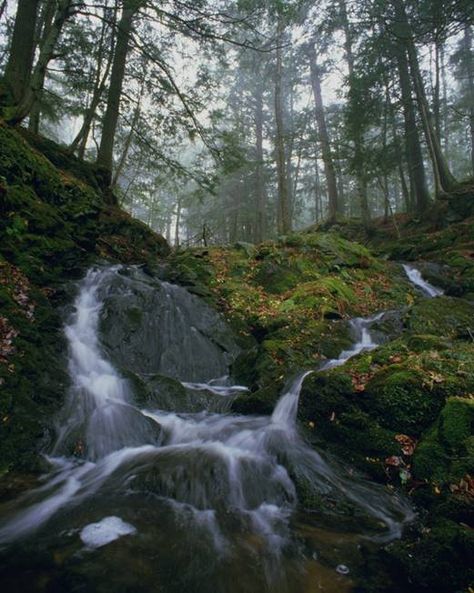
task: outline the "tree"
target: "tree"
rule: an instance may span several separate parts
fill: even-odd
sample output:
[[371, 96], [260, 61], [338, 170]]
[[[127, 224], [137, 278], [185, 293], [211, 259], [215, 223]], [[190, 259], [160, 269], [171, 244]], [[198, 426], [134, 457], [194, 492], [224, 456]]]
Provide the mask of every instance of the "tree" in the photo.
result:
[[39, 101], [43, 88], [46, 70], [48, 64], [52, 58], [55, 47], [65, 23], [70, 16], [70, 9], [72, 4], [72, 0], [58, 0], [56, 11], [53, 21], [46, 31], [40, 50], [38, 58], [25, 91], [23, 95], [16, 105], [11, 115], [6, 120], [12, 124], [18, 124], [27, 117], [36, 101]]
[[107, 98], [107, 104], [102, 124], [102, 132], [100, 144], [97, 157], [97, 163], [111, 174], [113, 165], [113, 158], [114, 142], [119, 114], [119, 109], [125, 71], [127, 55], [129, 48], [133, 20], [142, 3], [142, 0], [123, 0], [121, 17], [117, 29], [117, 38], [111, 72], [110, 81]]
[[403, 0], [394, 0], [395, 14], [395, 32], [400, 41], [403, 52], [406, 52], [419, 110], [421, 120], [432, 163], [435, 180], [436, 188], [442, 191], [448, 192], [456, 187], [457, 183], [454, 177], [450, 171], [447, 162], [442, 153], [439, 141], [433, 121], [433, 117], [429, 106], [419, 65], [417, 53], [412, 32], [407, 16], [405, 6]]
[[277, 170], [278, 194], [277, 224], [279, 232], [283, 234], [291, 231], [291, 224], [289, 186], [285, 146], [285, 137], [283, 97], [283, 74], [282, 51], [284, 36], [283, 16], [279, 15], [277, 30], [277, 37], [274, 98], [275, 106], [275, 146]]
[[327, 185], [329, 210], [328, 217], [331, 222], [335, 221], [341, 209], [338, 193], [335, 170], [330, 142], [326, 121], [321, 88], [321, 70], [317, 63], [317, 56], [314, 43], [311, 43], [307, 49], [310, 68], [310, 74], [315, 106], [315, 115], [317, 123], [322, 156]]
[[6, 65], [4, 76], [4, 81], [7, 91], [12, 94], [9, 103], [17, 104], [22, 100], [26, 93], [29, 85], [34, 58], [35, 42], [39, 2], [41, 0], [19, 0], [12, 37], [8, 61]]

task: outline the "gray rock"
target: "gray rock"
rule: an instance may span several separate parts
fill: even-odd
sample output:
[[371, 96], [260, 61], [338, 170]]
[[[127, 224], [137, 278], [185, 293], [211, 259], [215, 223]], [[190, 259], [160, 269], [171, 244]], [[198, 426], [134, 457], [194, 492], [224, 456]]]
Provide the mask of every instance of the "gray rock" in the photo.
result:
[[108, 287], [101, 316], [101, 339], [111, 359], [117, 366], [141, 375], [148, 374], [161, 374], [182, 380], [203, 382], [227, 374], [229, 366], [239, 351], [231, 331], [218, 313], [196, 296], [189, 293], [185, 288], [163, 282], [144, 273], [138, 268], [124, 268], [121, 274], [116, 275]]

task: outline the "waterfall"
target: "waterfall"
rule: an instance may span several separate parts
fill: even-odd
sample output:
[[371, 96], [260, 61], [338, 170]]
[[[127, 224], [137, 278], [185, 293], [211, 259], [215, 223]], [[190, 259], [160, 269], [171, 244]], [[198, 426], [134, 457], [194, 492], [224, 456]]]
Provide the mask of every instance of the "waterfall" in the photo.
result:
[[[264, 578], [265, 585], [253, 585], [255, 591], [281, 584], [286, 550], [294, 549], [288, 557], [298, 558], [289, 520], [298, 507], [296, 479], [305, 479], [317, 495], [355, 506], [361, 518], [360, 533], [389, 540], [400, 535], [403, 523], [413, 518], [408, 504], [384, 488], [348, 474], [336, 464], [332, 465], [304, 441], [297, 429], [296, 420], [298, 401], [303, 382], [311, 370], [298, 376], [280, 398], [271, 417], [211, 412], [205, 409], [189, 412], [163, 410], [156, 406], [139, 407], [128, 381], [115, 367], [102, 344], [100, 333], [106, 299], [114, 298], [121, 267], [91, 269], [81, 284], [65, 330], [69, 348], [70, 393], [58, 421], [58, 440], [49, 459], [52, 469], [41, 485], [18, 500], [0, 528], [0, 542], [4, 545], [26, 537], [39, 544], [46, 535], [67, 546], [76, 541], [92, 550], [100, 550], [118, 539], [150, 542], [152, 558], [166, 556], [162, 533], [172, 540], [182, 530], [204, 567], [234, 556], [249, 565], [249, 550], [261, 558], [255, 579]], [[156, 365], [166, 357], [168, 369], [193, 369], [181, 378], [183, 388], [198, 395], [204, 390], [210, 398], [227, 401], [248, 388], [231, 384], [226, 377], [206, 381], [189, 381], [189, 376], [207, 376], [210, 370], [223, 367], [209, 359], [209, 367], [197, 368], [196, 360], [205, 366], [207, 357], [194, 358], [191, 366], [170, 361], [174, 354], [172, 319], [179, 325], [179, 343], [183, 343], [183, 320], [190, 318], [189, 308], [194, 301], [168, 285], [162, 294], [167, 301], [166, 341], [172, 353], [158, 352]], [[381, 315], [352, 321], [355, 345], [322, 368], [330, 368], [376, 345], [369, 328]], [[206, 343], [206, 329], [201, 327], [198, 343], [208, 354], [216, 345]], [[216, 328], [213, 312], [208, 312], [200, 306]], [[378, 528], [363, 526], [376, 520]], [[194, 346], [183, 350], [194, 356]], [[179, 570], [186, 571], [187, 559]]]
[[404, 271], [411, 282], [416, 286], [421, 289], [425, 296], [431, 297], [435, 297], [440, 296], [444, 294], [443, 290], [430, 284], [428, 281], [424, 280], [419, 270], [407, 264], [403, 264]]

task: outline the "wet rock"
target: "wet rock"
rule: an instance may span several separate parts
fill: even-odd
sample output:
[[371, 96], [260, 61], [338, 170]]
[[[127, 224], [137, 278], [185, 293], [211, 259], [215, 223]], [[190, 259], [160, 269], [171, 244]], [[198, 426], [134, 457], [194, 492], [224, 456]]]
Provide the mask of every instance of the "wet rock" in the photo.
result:
[[239, 350], [232, 333], [220, 316], [200, 299], [179, 286], [163, 283], [146, 275], [138, 269], [131, 268], [116, 276], [108, 289], [101, 319], [101, 330], [102, 340], [113, 361], [121, 367], [140, 374], [157, 373], [190, 381], [204, 381], [227, 374], [229, 365]]

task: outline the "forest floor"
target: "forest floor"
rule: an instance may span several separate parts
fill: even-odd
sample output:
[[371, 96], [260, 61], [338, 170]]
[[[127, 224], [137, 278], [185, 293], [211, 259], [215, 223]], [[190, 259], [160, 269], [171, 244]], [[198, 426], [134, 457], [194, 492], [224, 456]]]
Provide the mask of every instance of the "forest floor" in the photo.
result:
[[[140, 264], [150, 273], [185, 286], [220, 310], [236, 332], [242, 351], [233, 366], [233, 376], [251, 390], [234, 401], [233, 410], [240, 413], [270, 413], [287, 376], [303, 369], [313, 369], [352, 344], [348, 319], [390, 311], [374, 328], [384, 343], [378, 349], [359, 355], [341, 367], [309, 376], [302, 391], [299, 418], [307, 439], [375, 479], [402, 490], [412, 499], [419, 516], [404, 538], [367, 557], [373, 577], [359, 586], [358, 592], [467, 591], [472, 579], [474, 466], [474, 218], [462, 220], [441, 227], [431, 224], [423, 226], [405, 218], [377, 223], [369, 240], [362, 234], [360, 226], [350, 221], [329, 229], [313, 229], [257, 245], [239, 243], [231, 247], [195, 248], [171, 252], [163, 239], [104, 199], [100, 172], [67, 156], [52, 143], [19, 134], [0, 124], [0, 386], [0, 501], [13, 497], [28, 485], [29, 476], [42, 469], [37, 452], [52, 442], [51, 416], [61, 407], [68, 380], [63, 353], [62, 319], [73, 294], [73, 283], [96, 261]], [[426, 279], [445, 290], [444, 296], [426, 300], [406, 278], [400, 262], [414, 262]], [[299, 491], [304, 506], [315, 511], [322, 502]]]

